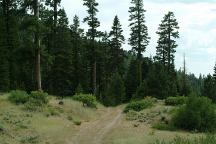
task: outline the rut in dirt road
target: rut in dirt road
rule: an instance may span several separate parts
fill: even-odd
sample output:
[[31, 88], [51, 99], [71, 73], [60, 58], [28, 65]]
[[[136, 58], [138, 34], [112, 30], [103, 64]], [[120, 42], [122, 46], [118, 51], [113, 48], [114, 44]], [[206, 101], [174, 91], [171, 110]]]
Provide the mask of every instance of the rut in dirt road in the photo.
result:
[[75, 137], [72, 138], [72, 142], [69, 143], [72, 144], [102, 144], [103, 140], [107, 133], [111, 131], [113, 127], [120, 123], [122, 113], [122, 109], [116, 108], [109, 108], [105, 115], [104, 115], [99, 119], [93, 122], [90, 122], [82, 125], [79, 132], [77, 133]]

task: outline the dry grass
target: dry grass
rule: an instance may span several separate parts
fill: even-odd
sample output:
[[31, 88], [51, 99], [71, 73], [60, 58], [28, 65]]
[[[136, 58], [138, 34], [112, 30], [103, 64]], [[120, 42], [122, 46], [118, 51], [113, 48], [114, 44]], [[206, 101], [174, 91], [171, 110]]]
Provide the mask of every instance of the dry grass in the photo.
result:
[[173, 107], [167, 106], [164, 105], [163, 101], [159, 101], [154, 107], [141, 111], [142, 114], [146, 120], [143, 121], [141, 117], [141, 123], [139, 119], [131, 121], [126, 120], [126, 115], [121, 119], [121, 123], [112, 130], [107, 136], [104, 140], [104, 144], [151, 144], [155, 142], [155, 141], [159, 139], [160, 140], [170, 141], [177, 137], [178, 136], [186, 138], [192, 138], [201, 136], [204, 134], [195, 134], [183, 131], [163, 131], [157, 130], [152, 128], [152, 124], [156, 123], [157, 122], [161, 119], [161, 116], [167, 115], [171, 112]]
[[[67, 143], [67, 140], [71, 138], [75, 133], [79, 131], [79, 126], [77, 126], [77, 122], [84, 122], [93, 120], [100, 116], [104, 109], [100, 104], [98, 110], [88, 108], [84, 108], [82, 104], [78, 102], [72, 100], [68, 98], [63, 100], [64, 105], [59, 105], [59, 100], [53, 97], [50, 97], [50, 102], [48, 106], [41, 112], [30, 113], [24, 110], [22, 105], [18, 106], [10, 103], [7, 99], [7, 94], [0, 96], [0, 125], [3, 125], [4, 131], [0, 133], [0, 144], [18, 144], [25, 143], [29, 144], [33, 143], [50, 144], [62, 144]], [[67, 118], [70, 117], [70, 119]]]

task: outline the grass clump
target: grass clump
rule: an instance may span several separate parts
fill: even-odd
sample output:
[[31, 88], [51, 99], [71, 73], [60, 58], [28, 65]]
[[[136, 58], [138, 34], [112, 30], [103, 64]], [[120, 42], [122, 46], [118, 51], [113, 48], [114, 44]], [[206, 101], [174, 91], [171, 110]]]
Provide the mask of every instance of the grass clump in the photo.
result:
[[78, 94], [74, 96], [73, 99], [77, 101], [79, 101], [83, 103], [83, 106], [91, 107], [92, 108], [97, 108], [97, 104], [96, 97], [94, 95], [88, 94]]
[[165, 130], [166, 132], [166, 130], [171, 131], [175, 131], [176, 129], [177, 128], [173, 126], [173, 125], [159, 122], [157, 123], [156, 123], [151, 127], [158, 130], [163, 130], [161, 131]]
[[172, 119], [172, 121], [175, 127], [186, 130], [204, 132], [212, 132], [216, 130], [216, 114], [215, 107], [210, 99], [206, 97], [201, 97], [191, 96], [188, 100], [186, 104], [177, 110]]
[[20, 142], [26, 144], [35, 144], [39, 143], [39, 136], [37, 135], [29, 135], [31, 136], [26, 136], [21, 139]]
[[192, 139], [187, 139], [179, 137], [177, 137], [172, 141], [168, 142], [162, 141], [157, 140], [155, 143], [152, 144], [215, 144], [216, 140], [216, 137], [213, 135], [208, 135], [205, 137], [196, 138]]
[[18, 90], [14, 90], [12, 91], [11, 91], [8, 98], [10, 102], [17, 104], [22, 104], [26, 103], [29, 99], [29, 95], [24, 91]]
[[73, 121], [75, 125], [79, 125], [77, 126], [81, 125], [81, 121], [77, 119], [74, 119]]
[[0, 133], [3, 133], [4, 132], [4, 128], [2, 124], [0, 122]]
[[153, 105], [155, 101], [155, 99], [150, 98], [146, 98], [146, 99], [138, 101], [133, 101], [131, 102], [125, 107], [124, 112], [129, 112], [131, 110], [138, 112], [143, 110], [144, 109], [148, 108], [152, 106], [153, 106]]
[[169, 97], [165, 99], [165, 104], [168, 105], [173, 106], [182, 105], [186, 103], [187, 99], [188, 98], [183, 96], [179, 96], [177, 97]]

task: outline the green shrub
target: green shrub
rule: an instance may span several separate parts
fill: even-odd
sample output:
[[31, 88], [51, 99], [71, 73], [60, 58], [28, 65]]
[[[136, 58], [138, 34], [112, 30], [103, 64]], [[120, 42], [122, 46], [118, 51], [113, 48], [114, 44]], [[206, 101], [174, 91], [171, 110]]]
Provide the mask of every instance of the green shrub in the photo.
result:
[[24, 91], [18, 90], [15, 90], [11, 91], [8, 98], [9, 100], [10, 101], [16, 104], [22, 104], [26, 103], [29, 99], [29, 95]]
[[186, 130], [198, 131], [203, 132], [207, 132], [205, 131], [211, 132], [216, 130], [216, 114], [215, 107], [210, 99], [206, 97], [197, 97], [193, 96], [189, 98], [186, 104], [179, 109], [177, 110], [172, 119], [173, 124], [178, 128]]
[[31, 91], [30, 97], [28, 101], [25, 105], [25, 108], [30, 111], [34, 111], [41, 110], [43, 106], [47, 104], [48, 102], [48, 94], [40, 91], [33, 91], [32, 93]]
[[169, 97], [165, 99], [165, 104], [168, 105], [172, 106], [181, 105], [185, 104], [187, 100], [187, 97], [179, 96], [177, 97]]
[[36, 103], [40, 106], [41, 106], [48, 103], [48, 94], [41, 91], [32, 91], [30, 95], [30, 99], [35, 100]]
[[83, 103], [83, 106], [85, 106], [93, 108], [97, 108], [97, 104], [96, 97], [94, 95], [88, 94], [80, 94], [73, 96], [73, 99], [77, 101], [79, 101]]
[[81, 121], [79, 120], [73, 120], [74, 124], [79, 126], [80, 124], [81, 126]]
[[137, 101], [133, 101], [131, 102], [125, 107], [124, 112], [127, 112], [131, 110], [139, 112], [139, 111], [143, 111], [142, 110], [150, 107], [154, 105], [153, 104], [155, 101], [155, 99], [149, 98], [149, 97], [143, 100]]
[[129, 110], [126, 114], [126, 120], [133, 121], [133, 120], [137, 120], [139, 116], [139, 113], [133, 110]]
[[0, 122], [0, 133], [4, 132], [4, 128], [2, 124]]

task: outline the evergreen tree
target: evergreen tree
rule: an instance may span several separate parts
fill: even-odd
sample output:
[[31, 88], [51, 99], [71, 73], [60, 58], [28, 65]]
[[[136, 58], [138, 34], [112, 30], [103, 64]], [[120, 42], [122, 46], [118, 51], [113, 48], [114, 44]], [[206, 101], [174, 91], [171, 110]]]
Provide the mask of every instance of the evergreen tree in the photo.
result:
[[214, 80], [212, 76], [210, 75], [208, 75], [204, 80], [204, 89], [202, 94], [205, 96], [209, 97], [211, 99], [215, 102], [216, 102], [216, 91], [214, 83]]
[[129, 26], [131, 27], [131, 32], [130, 36], [129, 43], [132, 47], [132, 50], [136, 51], [137, 53], [138, 64], [139, 80], [140, 85], [142, 82], [142, 52], [144, 52], [146, 48], [149, 43], [148, 30], [146, 25], [145, 24], [145, 12], [146, 12], [143, 7], [143, 0], [132, 0], [131, 3], [133, 6], [129, 8], [130, 17], [129, 21], [131, 21], [131, 22]]
[[137, 60], [133, 59], [131, 59], [127, 72], [125, 80], [126, 93], [126, 97], [125, 101], [130, 101], [133, 95], [136, 92], [137, 88], [139, 85], [138, 69]]
[[97, 6], [98, 6], [98, 2], [97, 4], [96, 0], [83, 0], [84, 2], [84, 7], [85, 5], [88, 9], [87, 11], [89, 15], [88, 16], [84, 18], [84, 22], [88, 23], [89, 27], [89, 29], [87, 33], [87, 35], [90, 39], [91, 56], [92, 72], [92, 91], [95, 95], [97, 91], [97, 64], [96, 57], [95, 42], [95, 38], [99, 36], [99, 31], [98, 33], [97, 29], [100, 25], [100, 23], [97, 18], [96, 15], [98, 11]]
[[122, 103], [125, 98], [125, 90], [124, 83], [121, 77], [118, 73], [116, 73], [112, 75], [110, 79], [106, 89], [105, 92], [105, 99], [104, 101], [105, 105], [111, 106], [115, 106]]
[[82, 83], [80, 79], [81, 79], [82, 75], [85, 75], [83, 74], [82, 65], [81, 53], [82, 41], [83, 33], [83, 29], [80, 28], [80, 24], [78, 16], [75, 15], [73, 21], [73, 23], [70, 28], [71, 35], [72, 41], [72, 59], [73, 57], [72, 61], [74, 68], [74, 73], [73, 71], [74, 75], [73, 82], [76, 88], [79, 84], [82, 85], [81, 83]]
[[110, 58], [109, 63], [110, 61], [109, 67], [110, 73], [118, 73], [122, 74], [123, 72], [123, 68], [122, 68], [124, 60], [124, 55], [122, 47], [123, 42], [124, 44], [125, 39], [122, 33], [123, 32], [122, 27], [119, 20], [117, 16], [115, 16], [113, 24], [112, 29], [109, 34], [110, 42]]
[[216, 63], [214, 67], [214, 72], [213, 76], [215, 84], [216, 86]]
[[156, 52], [156, 56], [155, 59], [168, 68], [168, 72], [172, 72], [174, 68], [174, 60], [175, 56], [174, 55], [176, 51], [175, 49], [178, 45], [176, 43], [175, 39], [178, 38], [179, 38], [179, 34], [178, 30], [179, 28], [178, 23], [175, 17], [173, 12], [167, 12], [169, 13], [165, 15], [161, 23], [157, 32], [158, 36], [159, 34], [158, 44]]
[[69, 23], [65, 12], [63, 8], [62, 10], [59, 11], [59, 17], [57, 25], [58, 25], [57, 29], [56, 42], [56, 48], [54, 52], [55, 59], [53, 64], [52, 71], [52, 81], [51, 79], [52, 87], [52, 91], [51, 89], [52, 94], [56, 94], [61, 96], [70, 95], [74, 94], [77, 86], [73, 82], [73, 75], [74, 67], [72, 61], [72, 52], [70, 36], [70, 32], [68, 27], [68, 23]]

